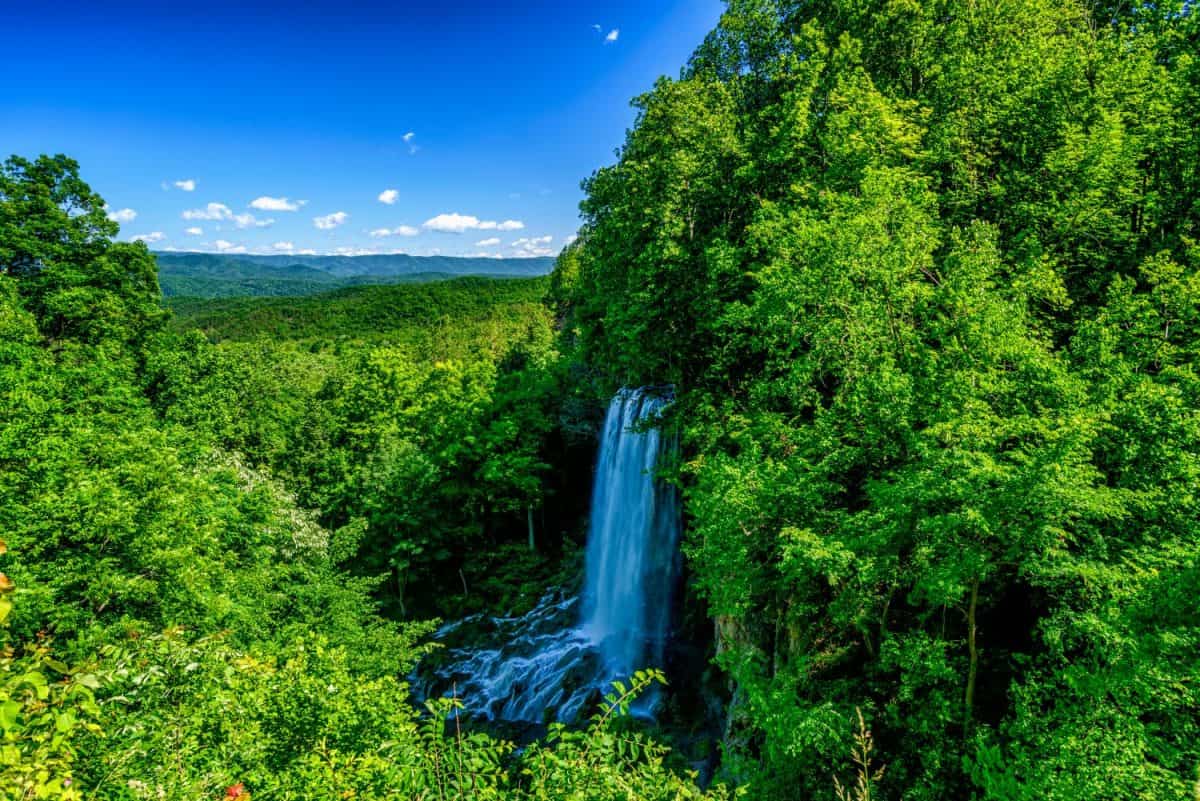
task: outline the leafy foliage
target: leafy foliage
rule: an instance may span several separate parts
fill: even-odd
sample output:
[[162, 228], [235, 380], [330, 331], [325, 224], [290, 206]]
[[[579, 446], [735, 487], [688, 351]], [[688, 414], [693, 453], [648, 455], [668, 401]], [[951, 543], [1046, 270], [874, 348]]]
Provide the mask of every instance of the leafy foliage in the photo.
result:
[[[79, 754], [78, 741], [81, 732], [101, 730], [96, 721], [101, 714], [92, 691], [100, 686], [96, 676], [89, 674], [73, 674], [67, 666], [53, 658], [45, 644], [30, 645], [23, 654], [17, 655], [7, 640], [7, 620], [13, 607], [10, 597], [17, 587], [5, 574], [0, 573], [0, 654], [0, 789], [0, 797], [7, 801], [28, 798], [46, 798], [58, 801], [72, 801], [81, 797], [73, 777], [73, 767]], [[0, 540], [0, 556], [7, 551], [7, 545]]]
[[[485, 567], [520, 544], [551, 487], [545, 454], [560, 377], [542, 281], [466, 281], [350, 292], [312, 302], [291, 300], [238, 317], [239, 303], [204, 318], [209, 332], [229, 331], [231, 341], [216, 345], [198, 331], [164, 329], [153, 260], [143, 247], [114, 244], [102, 201], [81, 181], [73, 161], [61, 157], [7, 161], [0, 175], [0, 532], [0, 799], [7, 801], [102, 799], [288, 798], [293, 799], [566, 798], [504, 740], [458, 730], [453, 700], [414, 708], [405, 681], [434, 626], [381, 615], [415, 595], [427, 609], [454, 607], [438, 584], [447, 572], [464, 585], [457, 604], [467, 604], [471, 554]], [[564, 735], [565, 746], [538, 751], [573, 782], [597, 785], [618, 774], [636, 797], [708, 798], [649, 749], [613, 752], [599, 748], [622, 713], [617, 709], [587, 732]], [[493, 575], [476, 586], [512, 604], [511, 587], [530, 583], [515, 570], [506, 584]], [[555, 554], [528, 553], [526, 571], [553, 572]]]
[[77, 163], [62, 155], [53, 157], [42, 156], [33, 162], [14, 156], [0, 165], [0, 274], [18, 280], [18, 286], [43, 335], [53, 341], [65, 339], [93, 343], [106, 341], [114, 345], [136, 341], [163, 322], [155, 264], [144, 244], [115, 243], [109, 238], [117, 233], [117, 224], [107, 218], [103, 202], [79, 176]]
[[857, 707], [873, 720], [876, 758], [888, 767], [872, 795], [901, 798], [1166, 798], [1189, 794], [1200, 762], [1199, 630], [1184, 598], [1195, 591], [1200, 532], [1193, 507], [1197, 250], [1196, 16], [1192, 3], [1120, 6], [1016, 0], [997, 4], [734, 0], [679, 80], [664, 80], [635, 103], [640, 113], [617, 162], [589, 178], [582, 236], [552, 279], [582, 359], [624, 384], [674, 382], [679, 398], [672, 415], [682, 437], [691, 569], [717, 623], [719, 661], [736, 683], [724, 768], [764, 798], [830, 798], [829, 767], [844, 763]]
[[1200, 19], [1190, 1], [1139, 4], [735, 0], [683, 72], [635, 101], [639, 116], [616, 163], [586, 181], [585, 228], [549, 278], [359, 287], [307, 298], [177, 299], [167, 326], [153, 259], [144, 246], [116, 243], [102, 203], [67, 157], [11, 158], [0, 169], [0, 525], [9, 549], [0, 555], [0, 798], [365, 798], [728, 798], [723, 785], [703, 794], [664, 746], [626, 719], [630, 699], [663, 676], [646, 672], [617, 687], [585, 730], [557, 727], [526, 749], [459, 727], [453, 699], [413, 710], [404, 681], [431, 626], [410, 620], [520, 600], [570, 562], [594, 396], [611, 385], [673, 383], [677, 399], [664, 422], [680, 434], [690, 576], [716, 626], [716, 662], [733, 683], [721, 770], [754, 799], [1156, 799], [1194, 796], [1200, 756], [1200, 509], [1200, 246]]
[[[397, 615], [458, 613], [486, 600], [470, 588], [491, 578], [483, 565], [515, 539], [526, 540], [535, 509], [545, 509], [562, 483], [548, 474], [552, 432], [558, 428], [555, 412], [564, 377], [558, 369], [549, 313], [541, 303], [545, 280], [464, 279], [419, 286], [378, 287], [275, 302], [237, 300], [197, 303], [176, 325], [202, 328], [209, 336], [229, 336], [214, 347], [194, 330], [166, 337], [148, 356], [153, 402], [167, 420], [210, 432], [225, 447], [285, 478], [303, 505], [319, 510], [322, 524], [357, 536], [352, 563], [356, 572], [391, 578], [379, 593]], [[574, 544], [542, 535], [544, 558], [529, 567], [543, 579], [555, 571], [553, 556]], [[517, 586], [532, 577], [514, 570], [505, 580]], [[538, 514], [542, 530], [558, 521], [553, 515]]]

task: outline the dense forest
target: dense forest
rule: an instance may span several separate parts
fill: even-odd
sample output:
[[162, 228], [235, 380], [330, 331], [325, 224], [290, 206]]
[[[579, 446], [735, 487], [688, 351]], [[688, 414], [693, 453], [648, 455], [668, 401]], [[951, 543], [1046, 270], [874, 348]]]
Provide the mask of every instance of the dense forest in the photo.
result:
[[[584, 181], [583, 228], [548, 278], [474, 278], [351, 288], [303, 297], [163, 298], [155, 257], [140, 243], [115, 242], [117, 227], [69, 157], [9, 158], [0, 174], [0, 798], [9, 799], [689, 799], [1159, 799], [1200, 797], [1200, 24], [1190, 1], [1137, 5], [1026, 0], [926, 2], [735, 0], [681, 73], [634, 101], [639, 115], [614, 163]], [[674, 400], [658, 423], [680, 443], [663, 476], [683, 493], [685, 582], [681, 630], [720, 678], [715, 774], [702, 790], [685, 738], [626, 715], [637, 696], [670, 676], [651, 669], [622, 684], [579, 725], [552, 724], [519, 745], [459, 719], [454, 698], [414, 704], [406, 677], [431, 648], [432, 620], [529, 609], [546, 588], [577, 582], [592, 462], [603, 404], [619, 386], [672, 385]]]
[[1197, 268], [1200, 264], [1200, 25], [1191, 3], [1129, 4], [1059, 2], [783, 2], [735, 1], [678, 80], [664, 80], [637, 102], [641, 114], [616, 163], [588, 180], [583, 243], [563, 258], [559, 278], [572, 302], [570, 330], [583, 358], [625, 383], [672, 381], [680, 390], [673, 420], [683, 438], [689, 565], [718, 632], [718, 660], [736, 687], [725, 744], [724, 771], [763, 798], [829, 798], [828, 767], [845, 764], [858, 709], [872, 735], [882, 798], [1183, 798], [1192, 792], [1200, 760], [1200, 568]]
[[[577, 551], [578, 510], [553, 496], [588, 478], [585, 435], [568, 436], [550, 412], [568, 408], [543, 279], [474, 279], [360, 289], [244, 315], [224, 300], [171, 317], [162, 306], [154, 258], [143, 245], [114, 242], [115, 227], [69, 158], [10, 158], [0, 172], [0, 558], [0, 799], [189, 799], [256, 794], [264, 798], [444, 798], [701, 797], [662, 745], [627, 724], [627, 705], [660, 675], [642, 674], [601, 706], [586, 729], [554, 728], [516, 754], [513, 744], [453, 725], [453, 700], [412, 704], [405, 678], [428, 646], [429, 618], [464, 613], [485, 604], [515, 609], [530, 605]], [[582, 459], [579, 476], [561, 475], [561, 467]], [[545, 520], [560, 520], [571, 530], [547, 532]]]

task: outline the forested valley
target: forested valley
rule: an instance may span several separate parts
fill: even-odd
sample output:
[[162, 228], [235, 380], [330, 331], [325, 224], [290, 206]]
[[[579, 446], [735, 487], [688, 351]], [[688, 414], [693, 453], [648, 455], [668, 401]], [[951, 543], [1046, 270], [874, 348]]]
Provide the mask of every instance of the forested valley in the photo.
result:
[[[1191, 0], [1154, 4], [941, 0], [735, 0], [680, 73], [634, 101], [639, 115], [615, 161], [584, 180], [583, 227], [547, 277], [465, 277], [279, 295], [283, 288], [164, 297], [154, 253], [122, 240], [82, 166], [66, 156], [11, 156], [0, 168], [0, 799], [102, 799], [719, 799], [1060, 801], [1200, 798], [1200, 23]], [[418, 699], [410, 688], [424, 659], [437, 657], [442, 622], [520, 620], [552, 591], [579, 592], [605, 409], [622, 388], [661, 387], [670, 400], [637, 421], [670, 444], [653, 477], [678, 500], [681, 557], [668, 658], [622, 678], [577, 717], [514, 729], [465, 717], [458, 693]]]

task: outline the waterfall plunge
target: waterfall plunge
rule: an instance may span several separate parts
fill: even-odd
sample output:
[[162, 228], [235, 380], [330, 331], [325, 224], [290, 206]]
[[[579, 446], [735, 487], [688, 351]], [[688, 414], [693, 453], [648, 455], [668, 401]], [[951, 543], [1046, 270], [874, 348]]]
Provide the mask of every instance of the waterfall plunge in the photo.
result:
[[[609, 406], [602, 433], [593, 489], [582, 600], [550, 593], [527, 615], [517, 618], [472, 617], [443, 627], [436, 637], [448, 645], [443, 662], [417, 674], [413, 682], [418, 697], [455, 693], [469, 715], [488, 720], [541, 723], [550, 715], [569, 723], [615, 679], [625, 679], [637, 669], [661, 665], [671, 618], [671, 597], [678, 570], [679, 502], [675, 489], [657, 480], [654, 473], [659, 458], [667, 446], [657, 429], [637, 430], [641, 422], [655, 418], [667, 402], [662, 397], [641, 389], [620, 391]], [[452, 647], [471, 630], [484, 631], [493, 647]]]
[[676, 570], [679, 524], [679, 502], [674, 488], [655, 480], [654, 473], [661, 451], [660, 432], [654, 428], [640, 433], [634, 430], [640, 421], [657, 416], [666, 402], [639, 390], [622, 390], [610, 404], [602, 435], [592, 499], [583, 598], [583, 631], [598, 646], [606, 668], [615, 676], [625, 677], [640, 668], [660, 664], [670, 623], [670, 602]]

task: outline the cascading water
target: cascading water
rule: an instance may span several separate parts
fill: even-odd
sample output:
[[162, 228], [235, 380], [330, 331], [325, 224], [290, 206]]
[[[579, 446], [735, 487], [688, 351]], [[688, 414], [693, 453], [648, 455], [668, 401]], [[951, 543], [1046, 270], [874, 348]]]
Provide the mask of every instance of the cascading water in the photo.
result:
[[613, 675], [624, 676], [649, 665], [660, 665], [670, 621], [670, 599], [676, 570], [679, 527], [679, 504], [674, 488], [655, 479], [654, 473], [662, 448], [658, 429], [636, 432], [639, 421], [657, 417], [666, 401], [642, 391], [623, 390], [611, 403], [604, 426], [593, 492], [586, 560], [582, 629], [598, 645], [605, 666]]
[[[472, 617], [443, 627], [435, 637], [448, 646], [440, 663], [423, 665], [414, 676], [414, 690], [419, 697], [455, 694], [469, 715], [488, 720], [540, 723], [552, 716], [569, 723], [616, 679], [624, 679], [638, 669], [661, 665], [671, 619], [671, 595], [678, 571], [679, 502], [676, 490], [654, 477], [658, 459], [675, 444], [664, 440], [656, 428], [641, 429], [641, 424], [657, 417], [668, 401], [652, 390], [624, 390], [618, 393], [609, 406], [601, 437], [593, 490], [582, 599], [550, 593], [527, 615], [517, 618]], [[478, 642], [482, 634], [496, 647], [470, 647], [467, 642]]]

